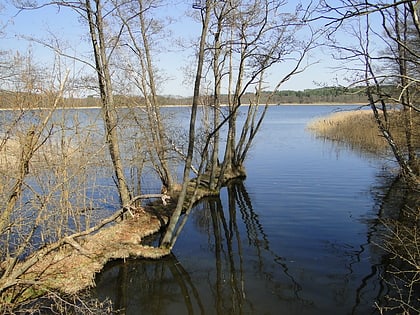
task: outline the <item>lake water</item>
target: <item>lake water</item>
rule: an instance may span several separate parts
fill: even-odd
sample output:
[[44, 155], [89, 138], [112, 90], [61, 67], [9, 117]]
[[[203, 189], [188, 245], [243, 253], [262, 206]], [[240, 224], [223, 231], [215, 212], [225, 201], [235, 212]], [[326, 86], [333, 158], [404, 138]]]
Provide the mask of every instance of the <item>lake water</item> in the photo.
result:
[[381, 276], [384, 253], [372, 244], [378, 233], [378, 216], [381, 206], [384, 162], [316, 138], [304, 128], [309, 121], [340, 109], [333, 106], [277, 106], [269, 109], [266, 119], [246, 163], [247, 179], [222, 189], [220, 198], [205, 199], [193, 211], [174, 248], [173, 255], [162, 260], [134, 260], [110, 263], [97, 278], [96, 294], [102, 299], [110, 298], [116, 308], [124, 309], [125, 314], [356, 314], [375, 314], [375, 302], [382, 299], [387, 290]]

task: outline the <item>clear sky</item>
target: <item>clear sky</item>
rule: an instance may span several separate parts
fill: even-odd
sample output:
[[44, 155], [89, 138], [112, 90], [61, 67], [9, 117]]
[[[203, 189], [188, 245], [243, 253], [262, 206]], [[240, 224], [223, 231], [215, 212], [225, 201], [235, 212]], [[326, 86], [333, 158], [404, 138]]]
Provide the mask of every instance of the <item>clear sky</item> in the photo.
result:
[[[59, 45], [67, 46], [67, 50], [70, 54], [87, 55], [90, 49], [90, 44], [86, 39], [87, 29], [81, 26], [77, 16], [71, 9], [52, 7], [46, 7], [36, 10], [20, 12], [7, 1], [3, 3], [3, 8], [0, 7], [0, 25], [2, 32], [0, 39], [0, 50], [20, 51], [24, 53], [30, 48], [36, 60], [41, 63], [51, 62], [54, 58], [52, 51], [29, 39], [32, 38], [43, 41], [47, 41], [54, 37], [67, 42]], [[185, 49], [180, 49], [173, 43], [169, 42], [167, 47], [163, 48], [163, 53], [158, 56], [158, 64], [168, 78], [159, 93], [167, 95], [176, 95], [187, 96], [192, 95], [191, 84], [185, 84], [183, 71], [184, 67], [193, 66], [191, 52]], [[281, 89], [300, 90], [319, 87], [319, 85], [333, 85], [338, 75], [331, 69], [332, 59], [330, 55], [324, 51], [319, 51], [312, 55], [310, 62], [318, 62], [303, 73], [295, 77], [283, 85]], [[181, 38], [190, 40], [197, 39], [200, 31], [200, 25], [185, 14], [194, 11], [191, 7], [192, 0], [170, 0], [171, 4], [166, 7], [164, 14], [172, 17], [177, 21], [171, 24], [172, 34], [172, 39]], [[270, 75], [273, 83], [278, 77], [281, 69], [277, 68], [272, 70]]]

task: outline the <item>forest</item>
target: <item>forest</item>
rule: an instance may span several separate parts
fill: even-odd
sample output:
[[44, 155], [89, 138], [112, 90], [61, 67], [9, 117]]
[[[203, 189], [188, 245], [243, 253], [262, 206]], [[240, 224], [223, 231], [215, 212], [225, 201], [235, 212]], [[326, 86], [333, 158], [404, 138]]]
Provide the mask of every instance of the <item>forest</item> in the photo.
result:
[[[269, 99], [272, 105], [293, 104], [362, 104], [366, 103], [366, 96], [363, 91], [363, 87], [355, 88], [333, 87], [324, 87], [316, 89], [294, 90], [265, 91], [261, 93], [261, 101], [264, 103]], [[59, 105], [64, 108], [91, 107], [101, 107], [100, 99], [91, 96], [84, 98], [63, 98], [62, 103]], [[164, 96], [158, 95], [158, 101], [161, 106], [190, 106], [192, 103], [192, 97], [170, 96]], [[116, 95], [114, 96], [116, 107], [140, 106], [139, 107], [145, 106], [145, 99], [140, 96]], [[6, 109], [10, 108], [10, 104], [13, 104], [13, 92], [9, 91], [0, 92], [0, 108]], [[222, 94], [220, 98], [222, 104], [228, 104], [228, 95]], [[242, 98], [252, 100], [253, 95], [246, 92]], [[210, 96], [201, 95], [201, 103], [205, 104], [205, 99]], [[48, 102], [45, 102], [45, 106], [48, 106]]]

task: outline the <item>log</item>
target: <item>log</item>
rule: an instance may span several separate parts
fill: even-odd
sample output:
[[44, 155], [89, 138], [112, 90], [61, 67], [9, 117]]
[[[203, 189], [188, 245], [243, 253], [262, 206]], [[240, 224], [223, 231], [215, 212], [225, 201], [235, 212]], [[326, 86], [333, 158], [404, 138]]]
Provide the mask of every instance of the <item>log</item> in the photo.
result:
[[135, 197], [130, 200], [129, 208], [131, 208], [136, 201], [143, 199], [160, 198], [162, 201], [163, 205], [167, 206], [167, 200], [169, 200], [172, 198], [168, 195], [164, 194], [143, 194], [145, 195], [140, 195]]

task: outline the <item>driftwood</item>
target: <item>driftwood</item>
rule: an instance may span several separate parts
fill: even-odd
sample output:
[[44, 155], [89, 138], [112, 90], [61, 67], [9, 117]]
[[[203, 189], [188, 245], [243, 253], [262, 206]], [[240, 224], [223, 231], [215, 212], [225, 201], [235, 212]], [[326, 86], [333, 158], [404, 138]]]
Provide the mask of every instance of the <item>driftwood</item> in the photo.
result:
[[161, 199], [164, 206], [168, 205], [167, 204], [167, 200], [170, 200], [171, 198], [169, 195], [165, 194], [143, 194], [145, 195], [140, 195], [133, 198], [130, 202], [130, 206], [134, 205], [135, 202], [142, 199], [146, 199], [159, 198]]

